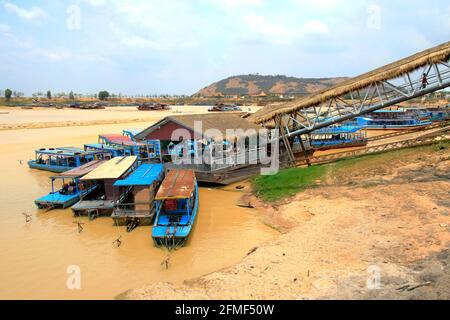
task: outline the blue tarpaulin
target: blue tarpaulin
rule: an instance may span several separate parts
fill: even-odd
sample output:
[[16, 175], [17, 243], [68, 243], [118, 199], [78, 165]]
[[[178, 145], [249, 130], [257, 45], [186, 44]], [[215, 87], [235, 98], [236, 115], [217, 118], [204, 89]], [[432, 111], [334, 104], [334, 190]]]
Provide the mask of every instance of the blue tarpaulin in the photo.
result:
[[151, 185], [155, 181], [161, 178], [164, 171], [164, 166], [161, 164], [143, 164], [137, 168], [132, 174], [125, 179], [116, 181], [114, 184], [115, 187], [126, 186], [144, 186]]

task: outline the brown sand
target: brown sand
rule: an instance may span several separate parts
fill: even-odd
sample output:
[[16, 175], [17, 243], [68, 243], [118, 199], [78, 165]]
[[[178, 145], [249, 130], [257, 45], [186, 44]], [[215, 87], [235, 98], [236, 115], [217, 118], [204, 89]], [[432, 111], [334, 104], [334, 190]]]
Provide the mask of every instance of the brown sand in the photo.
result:
[[[291, 299], [341, 298], [345, 299], [372, 298], [406, 299], [410, 298], [425, 299], [429, 298], [450, 299], [450, 282], [449, 275], [450, 255], [446, 250], [450, 244], [450, 180], [450, 150], [415, 155], [414, 150], [405, 158], [393, 158], [387, 157], [385, 161], [369, 160], [355, 166], [352, 173], [333, 173], [321, 188], [309, 190], [273, 207], [260, 203], [253, 196], [246, 200], [265, 209], [265, 214], [260, 217], [264, 222], [286, 233], [276, 239], [262, 244], [235, 266], [187, 281], [182, 285], [162, 282], [127, 292], [124, 297], [131, 299]], [[380, 268], [381, 286], [377, 291], [367, 289], [370, 267]], [[432, 281], [422, 287], [411, 290], [397, 290], [400, 286], [423, 284], [427, 279]]]
[[[170, 111], [140, 111], [133, 107], [108, 107], [104, 109], [87, 110], [83, 110], [67, 108], [62, 109], [48, 108], [41, 108], [25, 109], [9, 107], [0, 107], [0, 130], [34, 129], [41, 128], [85, 126], [123, 123], [128, 122], [142, 122], [153, 123], [167, 116], [178, 114], [196, 114], [207, 113], [209, 107], [205, 106], [172, 106]], [[242, 111], [249, 112], [256, 112], [260, 107], [245, 107]]]

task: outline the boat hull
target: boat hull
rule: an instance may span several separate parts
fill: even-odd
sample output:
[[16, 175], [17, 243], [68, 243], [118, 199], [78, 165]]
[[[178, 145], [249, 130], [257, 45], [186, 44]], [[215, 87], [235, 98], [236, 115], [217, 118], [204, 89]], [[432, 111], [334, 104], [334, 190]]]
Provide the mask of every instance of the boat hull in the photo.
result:
[[412, 129], [416, 129], [428, 126], [432, 124], [432, 122], [424, 122], [424, 123], [412, 125], [365, 125], [364, 128], [370, 130], [401, 130]]
[[181, 246], [185, 244], [188, 239], [195, 224], [198, 213], [199, 207], [199, 199], [198, 186], [196, 182], [195, 191], [195, 201], [190, 221], [187, 225], [170, 226], [162, 225], [157, 225], [158, 221], [152, 229], [152, 237], [154, 242], [156, 246], [160, 247], [161, 246], [172, 248]]
[[34, 169], [42, 170], [57, 173], [62, 173], [72, 169], [75, 169], [75, 167], [60, 166], [48, 165], [35, 163], [37, 162], [33, 160], [30, 160], [28, 163], [29, 168]]
[[315, 145], [313, 142], [312, 146], [314, 150], [319, 150], [321, 151], [335, 149], [348, 148], [355, 147], [366, 146], [368, 141], [366, 140], [364, 141], [359, 141], [349, 142], [337, 144], [325, 144], [321, 145], [319, 144]]
[[55, 208], [60, 208], [65, 209], [70, 207], [76, 203], [80, 200], [80, 195], [66, 195], [68, 196], [57, 194], [59, 193], [53, 193], [55, 194], [50, 194], [44, 197], [40, 198], [36, 200], [35, 201], [36, 206], [40, 209]]
[[50, 193], [47, 195], [37, 199], [35, 201], [36, 206], [40, 209], [59, 208], [65, 209], [70, 207], [74, 205], [80, 201], [81, 197], [86, 195], [90, 193], [97, 187], [93, 185], [93, 187], [82, 192], [77, 192], [79, 193], [69, 195], [65, 194], [61, 194], [59, 191], [57, 192]]

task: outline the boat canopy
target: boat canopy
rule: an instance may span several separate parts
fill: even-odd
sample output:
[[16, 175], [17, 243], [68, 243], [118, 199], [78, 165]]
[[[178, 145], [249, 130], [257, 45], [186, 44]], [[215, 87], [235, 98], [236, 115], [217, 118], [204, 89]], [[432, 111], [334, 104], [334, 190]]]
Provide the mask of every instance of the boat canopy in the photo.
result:
[[98, 137], [104, 139], [108, 142], [114, 144], [126, 146], [132, 146], [143, 145], [141, 144], [136, 142], [131, 139], [130, 137], [118, 134], [102, 134]]
[[105, 153], [104, 152], [94, 151], [86, 151], [82, 149], [74, 147], [60, 147], [58, 148], [44, 148], [36, 150], [37, 155], [38, 154], [52, 155], [63, 156], [78, 156], [93, 155], [101, 153]]
[[83, 181], [88, 180], [96, 180], [113, 179], [117, 179], [119, 178], [136, 163], [138, 157], [134, 156], [127, 157], [116, 157], [104, 163], [94, 170], [82, 178]]
[[192, 170], [172, 169], [166, 176], [160, 187], [158, 192], [155, 198], [156, 200], [177, 199], [186, 199], [191, 197], [195, 191], [195, 182], [196, 180], [194, 171]]
[[106, 160], [95, 160], [76, 168], [62, 173], [56, 176], [51, 177], [54, 179], [57, 178], [78, 178], [83, 176], [89, 173], [97, 168], [106, 162]]
[[161, 164], [143, 164], [137, 168], [132, 174], [125, 179], [116, 181], [114, 184], [115, 187], [136, 186], [148, 186], [152, 184], [157, 180], [161, 178], [164, 171], [164, 166]]

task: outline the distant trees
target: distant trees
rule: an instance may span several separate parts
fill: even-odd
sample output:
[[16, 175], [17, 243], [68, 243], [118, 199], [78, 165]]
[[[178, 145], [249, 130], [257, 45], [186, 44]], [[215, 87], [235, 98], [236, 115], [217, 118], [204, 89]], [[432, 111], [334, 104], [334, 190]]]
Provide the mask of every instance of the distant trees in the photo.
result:
[[75, 97], [73, 91], [70, 91], [69, 95], [69, 99], [71, 100], [75, 100]]
[[99, 101], [100, 100], [106, 100], [108, 99], [110, 95], [108, 91], [100, 91], [98, 94]]
[[50, 90], [48, 90], [46, 94], [47, 99], [52, 99], [52, 95]]
[[10, 100], [13, 92], [9, 89], [6, 89], [4, 95], [6, 99], [6, 100]]

